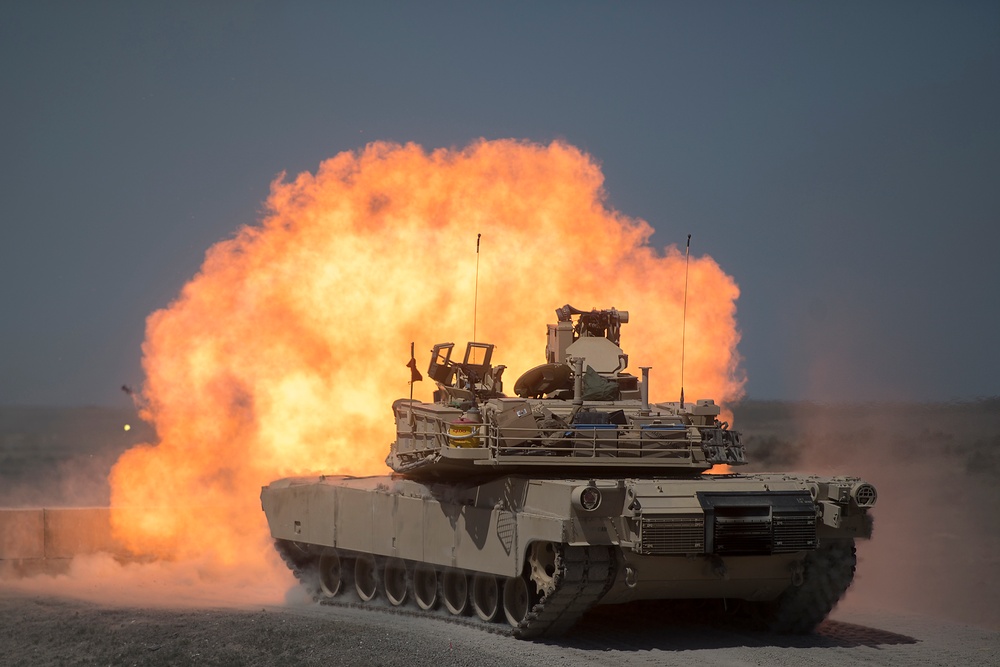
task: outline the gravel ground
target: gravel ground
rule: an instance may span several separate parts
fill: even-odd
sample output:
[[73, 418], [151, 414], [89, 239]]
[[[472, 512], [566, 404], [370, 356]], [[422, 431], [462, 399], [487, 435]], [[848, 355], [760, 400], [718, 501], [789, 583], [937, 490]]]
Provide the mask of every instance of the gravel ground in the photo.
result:
[[0, 665], [262, 665], [285, 664], [318, 665], [405, 665], [409, 667], [456, 665], [490, 666], [612, 664], [649, 665], [871, 665], [1000, 665], [1000, 632], [913, 615], [841, 608], [811, 636], [772, 635], [653, 612], [649, 606], [601, 607], [590, 613], [569, 636], [557, 641], [527, 642], [438, 618], [419, 618], [380, 611], [310, 604], [272, 605], [237, 608], [202, 607], [181, 609], [104, 605], [84, 600], [37, 594], [22, 586], [0, 585]]

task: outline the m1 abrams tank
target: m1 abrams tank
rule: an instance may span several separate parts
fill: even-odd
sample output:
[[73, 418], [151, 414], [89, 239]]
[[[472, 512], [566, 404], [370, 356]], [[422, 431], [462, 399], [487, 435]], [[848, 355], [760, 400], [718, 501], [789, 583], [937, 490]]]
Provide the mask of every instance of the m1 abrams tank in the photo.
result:
[[875, 487], [859, 478], [782, 474], [703, 474], [714, 465], [738, 466], [747, 462], [740, 434], [719, 420], [720, 408], [708, 398], [691, 403], [650, 403], [648, 367], [641, 367], [641, 378], [625, 372], [629, 360], [619, 346], [621, 325], [628, 322], [628, 312], [614, 309], [584, 312], [567, 305], [556, 310], [558, 322], [548, 325], [547, 362], [522, 374], [511, 397], [502, 393], [503, 366], [492, 365], [493, 345], [470, 342], [461, 362], [452, 358], [453, 343], [434, 345], [428, 374], [437, 384], [433, 403], [401, 398], [392, 404], [397, 431], [386, 462], [396, 474], [377, 477], [328, 476], [280, 479], [262, 489], [261, 500], [277, 548], [296, 575], [319, 598], [385, 599], [390, 605], [476, 616], [487, 622], [507, 620], [518, 638], [549, 637], [565, 633], [592, 606], [655, 599], [712, 600], [741, 607], [778, 632], [809, 632], [822, 621], [851, 584], [855, 567], [855, 539], [871, 537]]

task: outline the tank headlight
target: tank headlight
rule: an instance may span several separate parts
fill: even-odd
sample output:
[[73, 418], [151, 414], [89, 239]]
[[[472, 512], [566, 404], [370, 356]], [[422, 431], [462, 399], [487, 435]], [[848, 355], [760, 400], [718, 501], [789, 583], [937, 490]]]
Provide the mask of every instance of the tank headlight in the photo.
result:
[[602, 499], [601, 492], [594, 486], [576, 487], [572, 493], [572, 502], [575, 507], [589, 512], [597, 509], [600, 505]]
[[863, 482], [854, 485], [851, 490], [851, 496], [857, 505], [861, 507], [870, 507], [874, 505], [877, 499], [877, 493], [873, 485]]

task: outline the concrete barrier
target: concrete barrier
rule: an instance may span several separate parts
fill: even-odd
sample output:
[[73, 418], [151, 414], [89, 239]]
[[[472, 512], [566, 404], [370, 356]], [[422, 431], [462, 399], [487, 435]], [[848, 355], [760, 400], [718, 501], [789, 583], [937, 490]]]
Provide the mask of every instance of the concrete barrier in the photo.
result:
[[40, 559], [45, 557], [44, 522], [44, 509], [5, 509], [0, 511], [0, 560]]
[[104, 552], [124, 557], [128, 553], [124, 546], [112, 537], [109, 508], [47, 508], [43, 509], [0, 509], [0, 576], [28, 576], [40, 573], [57, 573], [66, 571], [72, 558], [77, 555]]

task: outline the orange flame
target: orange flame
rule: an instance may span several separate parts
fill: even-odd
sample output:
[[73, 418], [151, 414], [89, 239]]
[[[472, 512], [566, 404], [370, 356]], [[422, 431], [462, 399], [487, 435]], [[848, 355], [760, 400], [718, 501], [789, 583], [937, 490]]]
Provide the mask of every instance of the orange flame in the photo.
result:
[[[661, 252], [649, 246], [651, 225], [605, 207], [600, 165], [577, 148], [558, 141], [547, 146], [513, 140], [479, 141], [462, 150], [425, 150], [414, 144], [375, 143], [322, 162], [317, 173], [273, 181], [263, 221], [210, 248], [200, 273], [186, 285], [176, 302], [148, 317], [144, 354], [146, 419], [155, 425], [160, 442], [126, 451], [111, 471], [112, 506], [134, 510], [116, 513], [116, 534], [138, 552], [173, 557], [211, 556], [226, 564], [260, 559], [260, 543], [268, 534], [257, 498], [260, 486], [278, 477], [313, 472], [380, 475], [394, 430], [390, 402], [409, 393], [409, 342], [416, 341], [419, 366], [425, 367], [432, 343], [472, 337], [476, 276], [475, 239], [482, 232], [476, 329], [479, 340], [496, 343], [495, 363], [507, 364], [509, 387], [522, 371], [544, 362], [545, 328], [558, 306], [617, 307], [631, 312], [621, 340], [634, 365], [652, 365], [652, 399], [677, 400], [680, 387], [681, 318], [684, 284], [684, 255], [673, 245]], [[728, 402], [742, 395], [735, 308], [739, 287], [709, 256], [691, 257], [687, 314], [685, 392], [689, 399], [706, 397]], [[429, 398], [430, 381], [416, 385], [418, 397]]]

